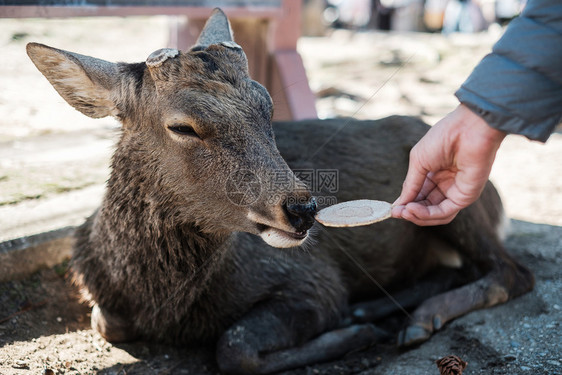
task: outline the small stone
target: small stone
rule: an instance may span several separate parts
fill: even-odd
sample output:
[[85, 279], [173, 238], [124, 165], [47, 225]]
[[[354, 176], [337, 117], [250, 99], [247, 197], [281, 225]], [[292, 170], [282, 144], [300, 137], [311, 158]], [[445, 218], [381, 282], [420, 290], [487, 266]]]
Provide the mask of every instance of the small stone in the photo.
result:
[[22, 360], [17, 360], [12, 366], [13, 368], [20, 369], [29, 369], [28, 363]]
[[520, 366], [520, 369], [524, 371], [528, 371], [532, 369], [531, 368], [527, 366]]
[[62, 318], [61, 317], [58, 317], [56, 318], [57, 322], [60, 322], [58, 323], [62, 322]]
[[556, 366], [560, 366], [560, 362], [553, 360], [547, 360], [546, 362], [551, 365]]
[[516, 348], [520, 347], [520, 344], [519, 343], [515, 341], [511, 341], [510, 344], [510, 346]]

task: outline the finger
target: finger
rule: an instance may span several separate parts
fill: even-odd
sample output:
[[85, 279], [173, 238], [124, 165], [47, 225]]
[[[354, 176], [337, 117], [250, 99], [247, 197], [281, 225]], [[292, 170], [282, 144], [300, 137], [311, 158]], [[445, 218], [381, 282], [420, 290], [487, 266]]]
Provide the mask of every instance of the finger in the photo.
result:
[[432, 191], [428, 193], [423, 201], [426, 206], [436, 206], [440, 204], [449, 198], [442, 191], [440, 188], [436, 187]]
[[450, 223], [457, 216], [455, 215], [452, 216], [444, 219], [436, 220], [420, 220], [416, 218], [414, 217], [416, 216], [408, 217], [408, 219], [405, 218], [403, 219], [409, 221], [418, 226], [425, 227], [444, 225], [446, 225]]
[[438, 219], [420, 219], [407, 209], [404, 209], [401, 213], [401, 218], [409, 221], [419, 226], [434, 226], [447, 224], [451, 222], [455, 218], [457, 214], [451, 215], [451, 216]]
[[450, 217], [450, 216], [454, 215], [463, 208], [448, 198], [435, 205], [427, 201], [412, 203], [406, 205], [406, 208], [414, 213], [419, 219], [426, 220], [438, 220]]
[[418, 194], [414, 200], [415, 201], [421, 201], [426, 200], [429, 195], [435, 190], [437, 189], [437, 184], [432, 180], [433, 173], [429, 172], [426, 177], [422, 186]]
[[484, 188], [487, 179], [487, 175], [483, 178], [479, 179], [474, 174], [464, 171], [460, 171], [455, 182], [447, 191], [447, 196], [457, 205], [463, 209], [476, 201]]
[[[438, 221], [449, 220], [449, 218], [454, 217], [462, 208], [449, 199], [446, 199], [436, 205], [433, 204], [429, 201], [413, 202], [406, 205], [405, 209], [415, 217], [417, 221]], [[402, 212], [402, 218], [406, 213]]]
[[400, 219], [401, 217], [402, 219], [402, 213], [405, 207], [404, 205], [399, 205], [401, 206], [392, 206], [391, 211], [391, 217]]
[[401, 193], [398, 199], [394, 203], [394, 205], [398, 206], [406, 204], [415, 200], [424, 184], [428, 171], [422, 167], [411, 157], [410, 165], [405, 179], [403, 184]]

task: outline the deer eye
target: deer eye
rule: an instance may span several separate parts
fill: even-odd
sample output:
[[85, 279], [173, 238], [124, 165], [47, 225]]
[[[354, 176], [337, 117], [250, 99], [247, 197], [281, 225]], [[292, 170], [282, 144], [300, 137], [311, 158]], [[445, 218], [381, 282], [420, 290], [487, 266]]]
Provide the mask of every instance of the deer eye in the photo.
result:
[[173, 125], [168, 127], [168, 129], [175, 133], [179, 135], [186, 136], [194, 137], [200, 139], [200, 137], [192, 127], [188, 125]]

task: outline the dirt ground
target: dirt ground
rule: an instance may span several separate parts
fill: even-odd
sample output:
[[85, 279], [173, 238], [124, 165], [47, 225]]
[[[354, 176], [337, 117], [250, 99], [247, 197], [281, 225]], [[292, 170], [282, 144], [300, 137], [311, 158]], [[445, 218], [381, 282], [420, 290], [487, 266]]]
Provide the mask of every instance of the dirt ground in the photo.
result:
[[[35, 41], [113, 61], [139, 61], [166, 44], [166, 18], [56, 20], [0, 20], [0, 44], [3, 68], [0, 72], [0, 241], [66, 225], [77, 225], [97, 205], [108, 170], [108, 162], [117, 127], [112, 119], [91, 120], [71, 109], [54, 91], [28, 60], [24, 52], [26, 42]], [[507, 137], [491, 174], [502, 195], [508, 215], [514, 219], [507, 245], [511, 252], [534, 272], [537, 283], [534, 291], [504, 305], [470, 314], [447, 325], [427, 342], [415, 348], [403, 351], [388, 343], [349, 354], [342, 359], [289, 372], [293, 374], [439, 374], [433, 361], [448, 354], [457, 354], [469, 363], [464, 374], [562, 374], [562, 345], [560, 325], [562, 316], [562, 165], [560, 161], [562, 134], [555, 133], [545, 145], [514, 136]], [[499, 36], [499, 29], [489, 33], [474, 35], [398, 34], [337, 32], [325, 38], [304, 38], [299, 45], [311, 86], [318, 96], [317, 109], [321, 117], [350, 116], [361, 118], [376, 118], [392, 114], [416, 115], [432, 124], [457, 105], [452, 93]], [[0, 284], [0, 374], [217, 374], [212, 348], [177, 348], [145, 343], [110, 345], [89, 328], [89, 309], [78, 302], [76, 292], [66, 278], [65, 264], [40, 272], [27, 279]], [[78, 207], [75, 214], [61, 222], [53, 212], [66, 204]], [[404, 317], [396, 316], [384, 322], [385, 326], [400, 328]]]

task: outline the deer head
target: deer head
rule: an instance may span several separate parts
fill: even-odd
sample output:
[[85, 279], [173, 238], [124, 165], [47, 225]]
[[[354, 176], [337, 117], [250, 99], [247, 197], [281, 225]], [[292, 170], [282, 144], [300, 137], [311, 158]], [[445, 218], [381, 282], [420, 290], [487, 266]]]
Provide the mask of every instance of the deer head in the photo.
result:
[[277, 150], [271, 123], [273, 109], [272, 100], [264, 87], [249, 77], [246, 55], [234, 41], [228, 20], [222, 11], [216, 9], [205, 26], [196, 45], [188, 51], [164, 49], [153, 52], [145, 62], [136, 64], [114, 63], [33, 43], [27, 45], [29, 57], [62, 97], [77, 110], [93, 118], [113, 116], [122, 122], [122, 134], [113, 159], [113, 169], [105, 200], [112, 200], [112, 195], [123, 195], [120, 203], [143, 199], [145, 209], [176, 224], [191, 223], [205, 233], [224, 233], [243, 231], [258, 235], [275, 248], [298, 246], [304, 242], [313, 223], [316, 204], [304, 184], [295, 177]]

